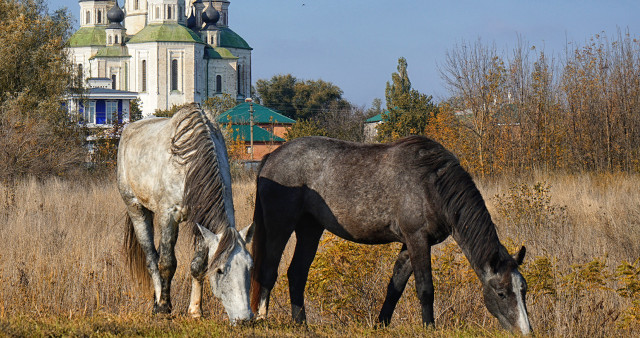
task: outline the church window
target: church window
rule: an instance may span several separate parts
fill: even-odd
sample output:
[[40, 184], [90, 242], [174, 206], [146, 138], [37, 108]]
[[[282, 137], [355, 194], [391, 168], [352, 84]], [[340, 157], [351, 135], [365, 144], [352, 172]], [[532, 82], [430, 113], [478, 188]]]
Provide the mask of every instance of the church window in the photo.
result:
[[115, 90], [116, 88], [116, 76], [114, 73], [111, 77], [112, 82], [111, 87], [113, 88], [110, 88]]
[[147, 67], [146, 60], [142, 60], [142, 71], [141, 90], [142, 92], [146, 92], [147, 90]]
[[159, 19], [159, 7], [156, 7], [155, 10], [155, 18], [158, 19]]
[[134, 5], [134, 9], [137, 10], [139, 9], [139, 0], [135, 0]]
[[117, 109], [118, 105], [117, 101], [106, 101], [106, 116], [105, 123], [108, 124], [112, 124], [116, 122], [117, 122], [118, 113]]
[[178, 60], [174, 58], [171, 62], [171, 90], [173, 91], [177, 91], [178, 89]]
[[119, 40], [118, 35], [115, 35], [114, 40], [115, 38], [115, 44], [119, 44]]
[[90, 22], [90, 11], [87, 11], [86, 14], [86, 24], [89, 24]]
[[112, 43], [112, 37], [110, 34], [108, 37], [108, 44], [111, 45]]
[[217, 75], [216, 78], [216, 93], [221, 93], [222, 91], [222, 79], [221, 75]]
[[83, 73], [83, 67], [82, 63], [79, 63], [78, 66], [78, 74], [82, 79]]
[[171, 12], [172, 7], [171, 6], [167, 6], [167, 19], [171, 19], [171, 18], [172, 10]]
[[98, 11], [97, 14], [97, 23], [102, 23], [102, 11]]

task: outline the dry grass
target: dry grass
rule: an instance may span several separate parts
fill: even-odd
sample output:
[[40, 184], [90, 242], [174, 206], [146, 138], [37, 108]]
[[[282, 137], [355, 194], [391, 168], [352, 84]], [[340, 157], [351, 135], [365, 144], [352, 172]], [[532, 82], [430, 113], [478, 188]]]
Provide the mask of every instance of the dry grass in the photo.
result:
[[[43, 182], [32, 179], [0, 187], [0, 331], [6, 334], [73, 335], [95, 334], [154, 335], [162, 334], [189, 335], [215, 334], [222, 335], [377, 335], [390, 336], [427, 334], [420, 327], [420, 311], [411, 280], [399, 304], [390, 328], [376, 331], [373, 321], [382, 303], [397, 246], [381, 247], [376, 253], [378, 261], [367, 271], [342, 266], [340, 283], [326, 284], [340, 295], [357, 295], [352, 300], [335, 308], [322, 288], [310, 288], [307, 300], [309, 328], [290, 326], [285, 269], [292, 251], [287, 249], [272, 301], [270, 321], [251, 328], [226, 328], [224, 310], [208, 291], [205, 297], [205, 321], [195, 322], [185, 318], [190, 282], [188, 264], [193, 250], [187, 236], [181, 235], [177, 247], [178, 268], [173, 285], [173, 300], [176, 317], [173, 321], [159, 321], [150, 316], [152, 293], [138, 290], [126, 272], [121, 250], [124, 206], [113, 182], [75, 182], [52, 179]], [[525, 180], [501, 179], [479, 185], [504, 241], [511, 250], [523, 243], [528, 248], [527, 265], [523, 268], [533, 291], [528, 298], [532, 324], [538, 333], [557, 336], [623, 336], [640, 334], [639, 312], [634, 321], [633, 298], [619, 296], [620, 280], [614, 278], [616, 267], [624, 261], [633, 263], [640, 255], [640, 175], [538, 176]], [[494, 335], [502, 332], [484, 307], [477, 280], [468, 270], [465, 259], [448, 240], [434, 250], [436, 294], [436, 336], [459, 335]], [[545, 225], [527, 221], [530, 217], [519, 217], [504, 208], [504, 199], [514, 194], [512, 187], [523, 184], [532, 187], [537, 181], [548, 187], [546, 208], [530, 212], [544, 215]], [[238, 228], [246, 226], [252, 220], [255, 183], [251, 177], [233, 184]], [[322, 263], [327, 257], [320, 253], [313, 267], [310, 283], [330, 273]], [[372, 246], [345, 247], [344, 252], [355, 257], [371, 258]], [[346, 245], [342, 242], [327, 240], [322, 252], [332, 252], [332, 245]], [[534, 283], [544, 277], [556, 295]], [[589, 277], [601, 273], [604, 283], [591, 283]], [[603, 263], [599, 269], [589, 265], [595, 258]], [[551, 267], [546, 275], [541, 270], [544, 266]]]

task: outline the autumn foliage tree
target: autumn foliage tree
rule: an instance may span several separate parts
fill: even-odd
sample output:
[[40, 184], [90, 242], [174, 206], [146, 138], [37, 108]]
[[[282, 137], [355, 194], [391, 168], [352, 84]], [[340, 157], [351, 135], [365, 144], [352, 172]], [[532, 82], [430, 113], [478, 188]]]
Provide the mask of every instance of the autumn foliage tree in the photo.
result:
[[549, 57], [544, 51], [520, 41], [510, 54], [498, 51], [494, 45], [488, 45], [479, 40], [474, 43], [461, 43], [448, 52], [446, 60], [440, 71], [452, 97], [440, 109], [441, 116], [425, 132], [456, 152], [468, 169], [480, 175], [503, 173], [521, 173], [536, 169], [544, 171], [618, 171], [635, 172], [639, 170], [640, 142], [640, 66], [640, 42], [629, 34], [619, 32], [612, 39], [604, 35], [596, 35], [583, 46], [569, 44], [565, 56]]
[[0, 171], [3, 177], [17, 177], [25, 175], [61, 175], [77, 168], [84, 155], [81, 145], [81, 137], [72, 126], [62, 107], [62, 100], [66, 91], [73, 87], [75, 75], [64, 51], [64, 44], [70, 33], [71, 21], [69, 13], [65, 10], [60, 10], [50, 15], [43, 0], [0, 0], [0, 20], [3, 26], [0, 32], [0, 150]]

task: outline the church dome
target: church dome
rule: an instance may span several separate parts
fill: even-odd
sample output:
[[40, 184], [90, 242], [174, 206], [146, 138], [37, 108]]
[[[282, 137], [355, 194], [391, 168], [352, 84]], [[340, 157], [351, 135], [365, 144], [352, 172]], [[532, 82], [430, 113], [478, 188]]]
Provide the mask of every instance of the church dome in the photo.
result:
[[119, 23], [123, 21], [125, 17], [125, 13], [123, 11], [119, 6], [117, 2], [116, 2], [114, 6], [107, 12], [107, 16], [108, 20], [112, 23]]
[[194, 9], [192, 9], [186, 21], [186, 26], [191, 29], [193, 30], [194, 29], [197, 27], [197, 22], [196, 18], [194, 14]]
[[210, 3], [209, 5], [206, 9], [202, 14], [202, 21], [208, 25], [215, 25], [218, 21], [220, 18], [220, 14]]

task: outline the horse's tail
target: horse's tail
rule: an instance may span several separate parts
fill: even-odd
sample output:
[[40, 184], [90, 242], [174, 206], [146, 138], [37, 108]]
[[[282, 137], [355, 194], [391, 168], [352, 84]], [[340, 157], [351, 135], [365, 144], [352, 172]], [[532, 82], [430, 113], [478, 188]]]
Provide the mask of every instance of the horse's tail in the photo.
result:
[[151, 281], [147, 270], [146, 261], [146, 257], [142, 248], [136, 236], [133, 223], [128, 213], [125, 214], [125, 232], [123, 244], [123, 249], [127, 256], [127, 260], [129, 271], [133, 279], [138, 281], [140, 286], [145, 289], [151, 289]]
[[257, 190], [256, 195], [254, 214], [254, 220], [255, 228], [252, 243], [253, 269], [251, 274], [250, 299], [252, 311], [257, 314], [260, 298], [260, 291], [262, 287], [260, 282], [261, 276], [261, 267], [264, 255], [266, 255], [265, 230], [262, 207], [259, 194], [259, 190]]

